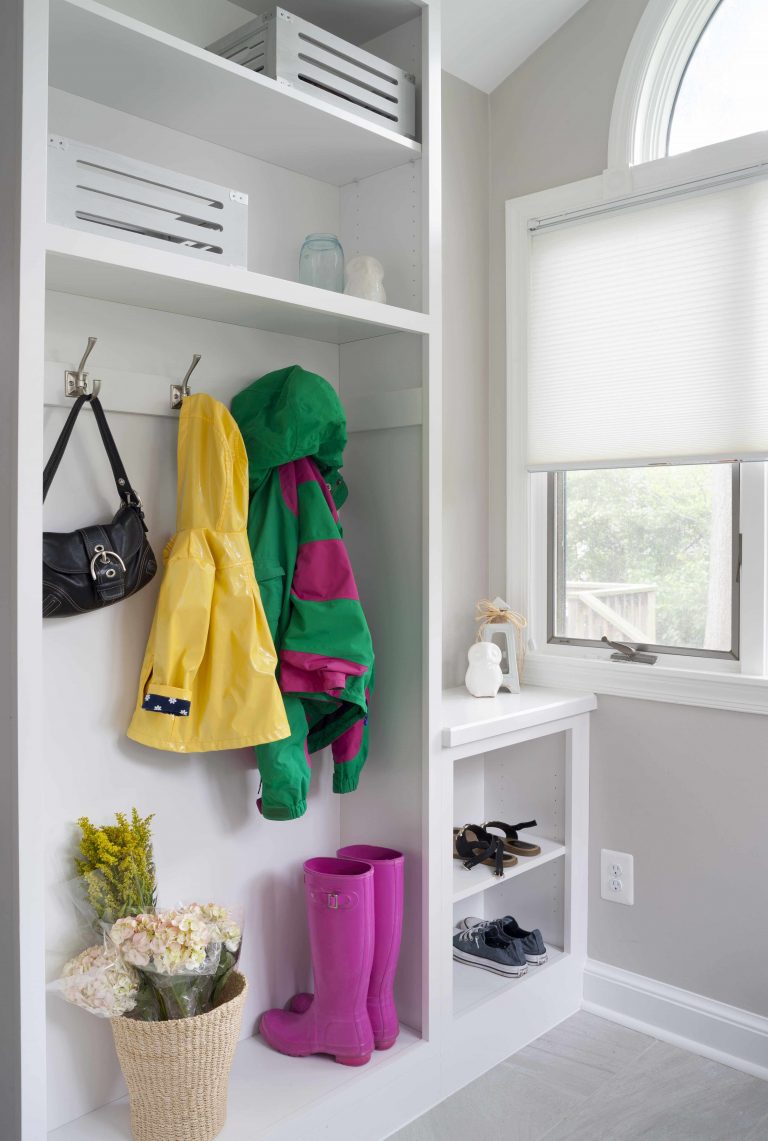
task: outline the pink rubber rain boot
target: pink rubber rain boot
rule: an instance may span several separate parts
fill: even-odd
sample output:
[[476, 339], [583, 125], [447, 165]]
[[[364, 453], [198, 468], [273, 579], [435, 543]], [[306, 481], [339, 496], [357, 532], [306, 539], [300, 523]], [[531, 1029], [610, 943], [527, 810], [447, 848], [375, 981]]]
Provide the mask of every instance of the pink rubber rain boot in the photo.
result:
[[373, 870], [370, 865], [355, 859], [317, 857], [306, 861], [304, 868], [305, 891], [315, 992], [314, 999], [303, 1013], [272, 1009], [262, 1016], [259, 1029], [267, 1043], [280, 1052], [293, 1057], [318, 1053], [332, 1054], [340, 1064], [359, 1066], [369, 1062], [373, 1046], [373, 1036], [366, 1001], [373, 956]]
[[[374, 932], [374, 951], [367, 1003], [376, 1049], [385, 1050], [393, 1046], [399, 1034], [399, 1024], [393, 994], [393, 983], [399, 957], [403, 912], [404, 855], [397, 850], [367, 845], [353, 845], [337, 850], [340, 858], [362, 860], [373, 866]], [[312, 994], [301, 993], [294, 996], [289, 1006], [292, 1011], [307, 1011], [312, 1003]]]

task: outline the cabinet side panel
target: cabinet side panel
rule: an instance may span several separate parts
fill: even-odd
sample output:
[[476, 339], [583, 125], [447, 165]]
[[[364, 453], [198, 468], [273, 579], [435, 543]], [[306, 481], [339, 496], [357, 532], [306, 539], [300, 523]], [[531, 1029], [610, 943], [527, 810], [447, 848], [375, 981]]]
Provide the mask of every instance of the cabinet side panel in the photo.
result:
[[0, 139], [5, 160], [0, 166], [0, 210], [9, 223], [0, 228], [0, 340], [4, 347], [4, 379], [0, 391], [0, 638], [4, 651], [0, 656], [0, 859], [0, 911], [4, 918], [0, 928], [0, 957], [9, 983], [0, 1033], [0, 1103], [3, 1107], [4, 1126], [14, 1138], [20, 1133], [20, 1042], [18, 910], [17, 730], [16, 625], [15, 523], [16, 519], [18, 391], [19, 249], [19, 179], [21, 143], [21, 3], [6, 4], [3, 35], [0, 39]]
[[0, 951], [5, 989], [0, 1040], [0, 1109], [3, 1141], [38, 1141], [45, 1129], [45, 1104], [39, 1089], [44, 1057], [41, 879], [42, 855], [37, 836], [40, 804], [38, 714], [31, 715], [33, 690], [40, 673], [40, 402], [42, 349], [43, 254], [40, 239], [44, 214], [46, 5], [42, 0], [9, 0], [3, 7], [3, 30], [0, 42], [0, 217], [0, 341], [4, 369], [0, 391], [0, 715]]

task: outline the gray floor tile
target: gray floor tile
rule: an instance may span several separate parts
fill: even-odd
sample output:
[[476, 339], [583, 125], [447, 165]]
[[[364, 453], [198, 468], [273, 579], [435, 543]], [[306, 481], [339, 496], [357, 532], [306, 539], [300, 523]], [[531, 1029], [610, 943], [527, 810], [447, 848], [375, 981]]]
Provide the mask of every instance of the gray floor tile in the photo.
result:
[[505, 1141], [768, 1141], [768, 1083], [678, 1049], [586, 1013], [580, 1012], [395, 1135], [392, 1141], [466, 1141], [467, 1137], [503, 1134]]
[[632, 1065], [615, 1075], [611, 1082], [545, 1135], [546, 1141], [736, 1141], [748, 1137], [765, 1119], [768, 1112], [768, 1083], [657, 1041]]
[[506, 1061], [502, 1065], [573, 1093], [583, 1099], [593, 1094], [623, 1068], [635, 1062], [653, 1043], [655, 1039], [581, 1011]]
[[452, 1096], [393, 1137], [390, 1141], [464, 1141], [473, 1137], [495, 1137], [503, 1134], [504, 1141], [537, 1141], [557, 1123], [581, 1105], [581, 1099], [570, 1090], [550, 1085], [533, 1076], [518, 1072], [506, 1065], [500, 1065]]

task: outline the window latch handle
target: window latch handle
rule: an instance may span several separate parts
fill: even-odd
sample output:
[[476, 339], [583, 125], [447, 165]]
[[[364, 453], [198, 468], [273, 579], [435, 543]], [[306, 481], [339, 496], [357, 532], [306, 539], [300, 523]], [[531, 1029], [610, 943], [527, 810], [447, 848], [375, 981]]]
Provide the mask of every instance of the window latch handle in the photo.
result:
[[610, 655], [610, 661], [627, 662], [652, 665], [657, 661], [657, 656], [646, 651], [639, 650], [627, 644], [613, 641], [603, 635], [601, 641], [616, 651]]

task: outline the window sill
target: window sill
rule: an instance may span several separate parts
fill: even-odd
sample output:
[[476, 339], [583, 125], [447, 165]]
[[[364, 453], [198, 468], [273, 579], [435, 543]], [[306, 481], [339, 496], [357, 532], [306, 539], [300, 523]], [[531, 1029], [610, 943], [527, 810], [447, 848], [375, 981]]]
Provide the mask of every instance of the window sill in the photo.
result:
[[686, 705], [725, 709], [767, 715], [768, 711], [768, 678], [752, 675], [677, 668], [656, 664], [651, 666], [616, 662], [601, 659], [534, 652], [526, 656], [524, 680], [526, 684], [564, 689], [588, 690], [595, 693]]

